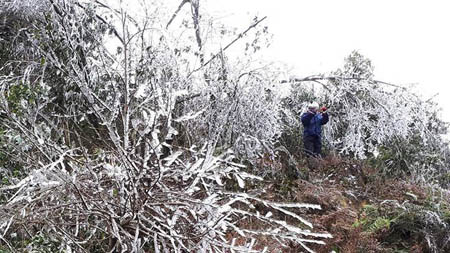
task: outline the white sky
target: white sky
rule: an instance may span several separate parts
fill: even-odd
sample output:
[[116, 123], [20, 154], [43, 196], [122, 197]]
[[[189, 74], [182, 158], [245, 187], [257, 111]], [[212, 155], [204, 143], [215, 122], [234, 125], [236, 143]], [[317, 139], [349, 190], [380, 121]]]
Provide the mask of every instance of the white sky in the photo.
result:
[[375, 77], [379, 80], [400, 84], [417, 83], [421, 94], [425, 99], [439, 93], [435, 100], [443, 107], [442, 117], [450, 123], [450, 1], [438, 0], [371, 0], [277, 0], [210, 0], [202, 3], [215, 16], [222, 16], [221, 22], [245, 29], [256, 14], [261, 17], [269, 16], [265, 24], [274, 35], [272, 46], [265, 51], [269, 60], [278, 60], [286, 63], [293, 67], [293, 73], [299, 76], [330, 72], [343, 65], [344, 58], [356, 49], [370, 59], [375, 67]]

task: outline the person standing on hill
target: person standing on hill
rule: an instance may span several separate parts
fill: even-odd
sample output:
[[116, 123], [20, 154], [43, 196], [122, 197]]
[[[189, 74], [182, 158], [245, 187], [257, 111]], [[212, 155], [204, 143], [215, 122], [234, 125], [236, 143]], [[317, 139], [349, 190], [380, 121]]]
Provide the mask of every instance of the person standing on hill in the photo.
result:
[[321, 126], [325, 124], [329, 121], [329, 117], [325, 106], [319, 109], [319, 106], [317, 102], [314, 102], [308, 105], [308, 111], [302, 114], [301, 119], [302, 123], [304, 127], [303, 137], [304, 147], [307, 156], [317, 157], [321, 157]]

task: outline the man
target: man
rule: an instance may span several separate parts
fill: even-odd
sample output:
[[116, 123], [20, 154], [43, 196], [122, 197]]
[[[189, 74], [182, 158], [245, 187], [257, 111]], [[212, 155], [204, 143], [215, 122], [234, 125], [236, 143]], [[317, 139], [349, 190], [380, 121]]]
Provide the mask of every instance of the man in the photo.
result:
[[329, 117], [326, 111], [327, 109], [326, 107], [322, 107], [319, 111], [319, 106], [317, 102], [314, 102], [308, 105], [308, 111], [302, 114], [301, 119], [304, 129], [303, 138], [305, 151], [307, 156], [320, 157], [321, 153], [321, 126], [325, 124], [329, 121]]

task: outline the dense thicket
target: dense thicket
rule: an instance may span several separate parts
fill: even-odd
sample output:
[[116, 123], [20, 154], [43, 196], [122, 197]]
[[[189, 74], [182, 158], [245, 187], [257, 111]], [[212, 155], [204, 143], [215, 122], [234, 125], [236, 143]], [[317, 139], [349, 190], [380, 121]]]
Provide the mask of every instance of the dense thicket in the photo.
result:
[[[241, 190], [233, 191], [226, 185], [235, 182], [237, 189], [243, 188], [247, 180], [262, 180], [245, 172], [235, 156], [254, 160], [260, 152], [271, 148], [278, 132], [278, 97], [272, 94], [272, 78], [261, 70], [253, 70], [243, 62], [230, 63], [222, 52], [207, 63], [205, 59], [209, 50], [203, 36], [215, 36], [203, 32], [203, 25], [210, 21], [199, 16], [199, 2], [188, 2], [190, 12], [176, 12], [172, 20], [161, 2], [125, 4], [120, 1], [107, 3], [61, 0], [38, 2], [6, 2], [1, 14], [3, 22], [2, 47], [9, 50], [3, 51], [0, 81], [1, 88], [2, 192], [0, 214], [1, 240], [6, 249], [17, 249], [61, 251], [110, 252], [172, 251], [181, 252], [224, 252], [229, 250], [253, 252], [256, 236], [270, 236], [282, 242], [292, 241], [308, 249], [307, 244], [322, 243], [330, 234], [311, 232], [312, 224], [295, 213], [294, 209], [321, 209], [317, 205], [269, 202]], [[266, 229], [240, 227], [237, 223], [247, 220], [258, 220], [266, 224]], [[297, 222], [289, 223], [272, 215], [276, 211], [290, 216]], [[46, 9], [37, 13], [28, 5]]]
[[[449, 151], [448, 144], [443, 137], [447, 130], [448, 124], [438, 118], [439, 107], [432, 101], [424, 99], [412, 92], [410, 88], [375, 80], [373, 73], [373, 67], [370, 61], [355, 50], [345, 61], [344, 67], [328, 75], [322, 75], [290, 80], [292, 91], [290, 96], [284, 99], [284, 106], [287, 110], [287, 118], [286, 139], [292, 139], [297, 129], [301, 128], [298, 116], [304, 110], [307, 103], [315, 100], [328, 107], [332, 119], [324, 132], [324, 137], [327, 147], [334, 152], [354, 158], [371, 160], [373, 166], [378, 166], [383, 174], [399, 176], [412, 175], [417, 179], [438, 179], [447, 172], [449, 165], [448, 155]], [[445, 180], [440, 183], [449, 184]]]

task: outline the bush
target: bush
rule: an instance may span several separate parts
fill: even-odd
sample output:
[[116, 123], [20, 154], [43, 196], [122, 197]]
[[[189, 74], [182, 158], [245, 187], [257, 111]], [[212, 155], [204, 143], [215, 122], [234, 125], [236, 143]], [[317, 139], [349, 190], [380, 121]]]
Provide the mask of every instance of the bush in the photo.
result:
[[432, 193], [428, 199], [422, 202], [410, 203], [407, 201], [401, 204], [397, 201], [384, 201], [377, 205], [367, 205], [363, 207], [361, 217], [352, 225], [356, 228], [360, 228], [367, 233], [376, 235], [378, 241], [387, 247], [398, 250], [410, 250], [420, 248], [427, 252], [450, 252], [450, 235], [448, 231], [450, 224], [449, 214], [450, 212], [448, 199], [437, 199]]

